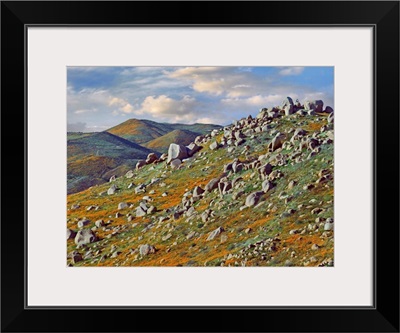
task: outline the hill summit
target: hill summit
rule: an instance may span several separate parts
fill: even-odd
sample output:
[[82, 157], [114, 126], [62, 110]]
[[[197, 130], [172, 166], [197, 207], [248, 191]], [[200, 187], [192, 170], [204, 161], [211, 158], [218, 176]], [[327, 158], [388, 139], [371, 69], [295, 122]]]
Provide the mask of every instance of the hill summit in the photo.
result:
[[112, 178], [108, 184], [94, 186], [84, 191], [69, 195], [67, 202], [67, 228], [68, 264], [79, 266], [323, 266], [334, 266], [334, 217], [333, 202], [334, 164], [333, 159], [334, 127], [334, 111], [320, 100], [300, 102], [287, 97], [279, 106], [262, 109], [255, 118], [251, 116], [237, 120], [232, 124], [199, 136], [190, 144], [171, 143], [166, 154], [142, 164], [137, 170], [129, 170], [124, 176]]

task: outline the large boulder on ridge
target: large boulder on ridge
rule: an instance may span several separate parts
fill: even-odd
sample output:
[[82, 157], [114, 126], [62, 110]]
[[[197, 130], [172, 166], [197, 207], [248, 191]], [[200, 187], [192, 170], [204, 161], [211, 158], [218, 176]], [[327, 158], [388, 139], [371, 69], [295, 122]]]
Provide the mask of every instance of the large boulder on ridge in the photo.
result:
[[170, 163], [172, 160], [177, 159], [184, 160], [182, 159], [188, 158], [188, 153], [187, 148], [183, 145], [172, 143], [169, 147], [168, 154], [167, 163]]

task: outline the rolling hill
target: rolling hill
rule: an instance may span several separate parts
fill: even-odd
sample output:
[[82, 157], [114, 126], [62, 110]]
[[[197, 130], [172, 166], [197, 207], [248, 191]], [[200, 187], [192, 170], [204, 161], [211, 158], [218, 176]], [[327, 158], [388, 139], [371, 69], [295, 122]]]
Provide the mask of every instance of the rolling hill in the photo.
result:
[[185, 124], [180, 124], [158, 123], [150, 120], [130, 119], [106, 131], [108, 132], [136, 143], [141, 144], [145, 144], [170, 132], [176, 130], [184, 130], [192, 132], [198, 135], [205, 134], [211, 130], [221, 128], [219, 125], [205, 124], [193, 124], [189, 125]]
[[69, 133], [67, 137], [67, 167], [68, 171], [67, 184], [68, 193], [80, 191], [94, 185], [101, 184], [108, 180], [112, 174], [121, 175], [128, 170], [133, 168], [139, 159], [145, 159], [149, 153], [155, 152], [154, 151], [122, 138], [107, 132], [100, 132], [88, 134], [80, 134]]
[[187, 130], [176, 129], [162, 136], [143, 144], [146, 147], [161, 153], [167, 153], [170, 143], [178, 143], [184, 145], [188, 145], [195, 140], [198, 134]]

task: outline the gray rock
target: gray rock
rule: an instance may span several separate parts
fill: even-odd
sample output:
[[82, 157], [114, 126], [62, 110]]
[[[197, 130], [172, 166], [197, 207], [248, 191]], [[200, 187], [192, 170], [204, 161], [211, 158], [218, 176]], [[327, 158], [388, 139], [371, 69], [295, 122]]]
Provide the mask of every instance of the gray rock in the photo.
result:
[[179, 167], [182, 163], [180, 159], [175, 159], [171, 161], [170, 164], [171, 168], [174, 169], [178, 169]]
[[137, 170], [145, 166], [146, 165], [146, 161], [144, 160], [139, 160], [136, 165], [136, 170]]
[[74, 242], [75, 241], [76, 246], [80, 247], [83, 245], [85, 245], [97, 241], [97, 238], [93, 231], [89, 229], [83, 229], [77, 232]]
[[135, 194], [138, 194], [146, 191], [146, 186], [143, 184], [138, 185], [135, 189]]
[[111, 195], [115, 194], [116, 190], [117, 192], [117, 187], [114, 183], [107, 191], [108, 196], [109, 195]]
[[334, 111], [332, 107], [328, 106], [327, 105], [324, 111], [324, 113], [332, 113]]
[[146, 213], [150, 215], [151, 214], [155, 213], [157, 210], [155, 206], [151, 206], [147, 209]]
[[199, 186], [196, 186], [193, 190], [193, 197], [198, 197], [202, 195], [205, 191]]
[[232, 166], [232, 169], [234, 173], [237, 173], [243, 170], [244, 166], [242, 163], [238, 162], [234, 162]]
[[332, 113], [334, 112], [330, 113], [327, 119], [328, 123], [334, 123], [334, 113]]
[[81, 208], [80, 207], [80, 205], [78, 204], [74, 204], [70, 206], [72, 207], [69, 209], [74, 210]]
[[221, 227], [219, 227], [213, 231], [208, 235], [207, 240], [208, 241], [212, 240], [223, 232], [224, 232], [224, 229]]
[[173, 143], [169, 146], [167, 162], [168, 163], [176, 159], [178, 159], [182, 160], [188, 157], [188, 153], [187, 148], [183, 145]]
[[129, 170], [125, 175], [125, 177], [129, 179], [134, 177], [134, 173], [133, 170]]
[[274, 187], [274, 184], [270, 181], [268, 179], [264, 181], [263, 180], [262, 187], [262, 191], [263, 189], [264, 193], [266, 193]]
[[76, 235], [76, 232], [72, 230], [67, 228], [67, 240], [74, 239]]
[[246, 197], [245, 205], [248, 207], [256, 206], [255, 205], [259, 202], [261, 198], [264, 193], [265, 192], [259, 191], [252, 193]]
[[279, 148], [282, 147], [285, 137], [285, 135], [278, 132], [276, 136], [274, 137], [269, 145], [269, 148], [272, 150], [270, 151], [274, 151]]
[[78, 221], [77, 226], [80, 228], [82, 228], [87, 225], [90, 224], [90, 220], [86, 219], [81, 219], [83, 220]]
[[117, 175], [114, 175], [110, 177], [109, 182], [111, 182], [115, 181], [117, 177], [115, 176]]
[[219, 148], [219, 145], [217, 141], [215, 141], [211, 143], [209, 147], [211, 150], [215, 150]]
[[187, 149], [188, 155], [191, 157], [192, 156], [201, 149], [201, 146], [197, 145], [198, 144], [191, 142], [193, 143], [191, 143], [186, 147]]
[[98, 219], [95, 223], [95, 226], [98, 228], [102, 227], [103, 225], [104, 227], [104, 222], [101, 218], [99, 221]]
[[140, 245], [139, 250], [140, 255], [145, 256], [149, 254], [152, 254], [156, 252], [156, 250], [154, 246], [147, 244], [143, 244], [145, 245]]
[[136, 217], [142, 217], [146, 215], [146, 213], [147, 209], [146, 211], [140, 206], [136, 208]]
[[122, 202], [118, 204], [118, 210], [125, 209], [129, 207], [127, 203], [126, 202]]
[[267, 176], [272, 172], [272, 168], [273, 168], [271, 164], [270, 163], [266, 163], [257, 169], [259, 174], [263, 178]]
[[148, 155], [145, 162], [147, 163], [145, 164], [150, 164], [154, 163], [157, 159], [157, 155], [155, 153], [152, 153], [148, 154]]
[[83, 260], [83, 259], [82, 255], [78, 252], [77, 251], [73, 251], [71, 255], [71, 257], [73, 264], [75, 264]]
[[219, 184], [220, 180], [219, 178], [214, 178], [209, 181], [209, 182], [205, 187], [205, 191], [210, 192], [218, 187], [218, 182]]
[[324, 104], [322, 100], [315, 100], [311, 101], [306, 101], [304, 104], [304, 109], [307, 111], [312, 110], [316, 112], [322, 112], [323, 110], [323, 106]]

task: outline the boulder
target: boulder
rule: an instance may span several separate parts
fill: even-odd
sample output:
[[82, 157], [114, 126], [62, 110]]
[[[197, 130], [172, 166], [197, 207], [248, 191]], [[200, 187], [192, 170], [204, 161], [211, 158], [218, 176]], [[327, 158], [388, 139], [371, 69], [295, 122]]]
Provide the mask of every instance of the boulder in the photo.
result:
[[245, 205], [248, 207], [251, 207], [257, 205], [261, 198], [264, 193], [265, 192], [259, 191], [252, 193], [246, 197]]
[[211, 150], [215, 150], [219, 148], [219, 145], [217, 141], [215, 141], [211, 143], [209, 147]]
[[154, 246], [148, 244], [144, 244], [139, 246], [139, 251], [140, 255], [145, 256], [149, 254], [152, 254], [156, 252], [156, 250]]
[[78, 220], [77, 226], [80, 228], [82, 228], [87, 225], [90, 224], [90, 220], [83, 218], [85, 219], [83, 219], [79, 221]]
[[148, 154], [148, 155], [145, 162], [147, 163], [145, 164], [150, 164], [154, 163], [157, 159], [157, 155], [155, 153], [152, 153]]
[[133, 170], [129, 170], [125, 175], [125, 177], [129, 179], [133, 177], [134, 177], [134, 173]]
[[76, 232], [72, 230], [67, 228], [67, 240], [74, 239], [76, 235]]
[[274, 137], [269, 145], [269, 148], [272, 150], [270, 151], [274, 151], [279, 148], [282, 147], [285, 137], [285, 135], [278, 132], [276, 136]]
[[136, 164], [136, 170], [140, 169], [141, 168], [146, 165], [146, 161], [144, 160], [139, 160]]
[[315, 100], [311, 101], [307, 101], [304, 103], [304, 107], [306, 111], [312, 110], [316, 112], [322, 112], [323, 110], [323, 106], [324, 104], [322, 100]]
[[146, 211], [140, 206], [136, 208], [136, 217], [142, 217], [146, 215], [146, 213], [147, 209]]
[[169, 163], [173, 160], [178, 159], [182, 160], [188, 157], [188, 153], [187, 148], [183, 145], [172, 143], [169, 147], [168, 154], [167, 163]]
[[104, 227], [104, 222], [101, 218], [99, 221], [98, 219], [95, 223], [95, 226], [98, 228], [102, 227], [103, 225]]
[[325, 110], [322, 112], [327, 113], [332, 113], [334, 111], [332, 107], [328, 106], [326, 106]]
[[115, 175], [114, 175], [110, 177], [109, 182], [112, 182], [116, 180], [117, 176]]
[[115, 194], [116, 190], [117, 192], [117, 187], [114, 183], [107, 191], [108, 196], [109, 195], [111, 195]]
[[219, 227], [213, 231], [208, 235], [207, 240], [208, 241], [212, 240], [223, 232], [224, 232], [224, 229], [221, 227]]
[[189, 157], [193, 156], [195, 153], [199, 151], [202, 147], [198, 145], [197, 144], [192, 142], [193, 143], [191, 143], [187, 146], [186, 146]]
[[209, 181], [209, 182], [205, 187], [205, 191], [210, 192], [218, 187], [218, 182], [219, 184], [220, 180], [219, 178], [214, 178]]
[[274, 187], [274, 185], [271, 181], [267, 180], [265, 180], [262, 184], [262, 191], [263, 189], [264, 193], [266, 193]]
[[179, 167], [182, 163], [180, 159], [175, 159], [171, 161], [170, 164], [171, 168], [174, 169], [178, 169]]
[[259, 174], [263, 178], [267, 176], [271, 173], [273, 168], [271, 164], [270, 163], [266, 163], [257, 169]]
[[198, 197], [202, 195], [205, 191], [199, 186], [196, 186], [193, 191], [193, 197]]
[[95, 242], [97, 239], [97, 238], [93, 231], [89, 229], [83, 229], [77, 232], [74, 242], [75, 241], [76, 246], [80, 247], [83, 245], [84, 245]]
[[122, 202], [118, 204], [118, 210], [125, 209], [129, 207], [127, 203], [126, 202]]

